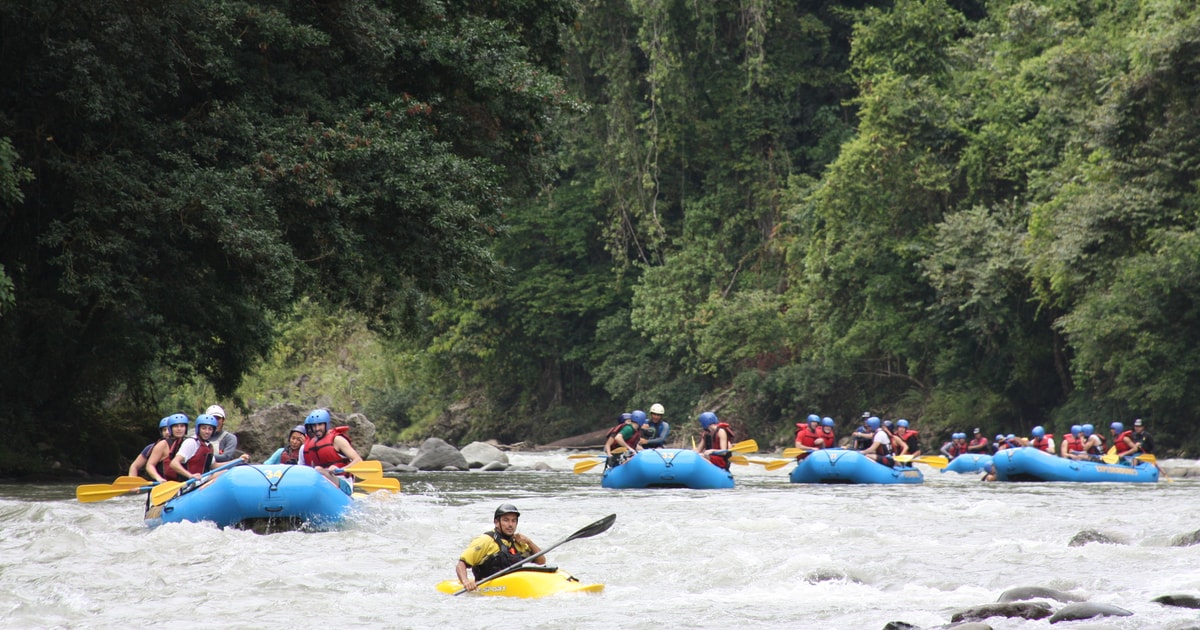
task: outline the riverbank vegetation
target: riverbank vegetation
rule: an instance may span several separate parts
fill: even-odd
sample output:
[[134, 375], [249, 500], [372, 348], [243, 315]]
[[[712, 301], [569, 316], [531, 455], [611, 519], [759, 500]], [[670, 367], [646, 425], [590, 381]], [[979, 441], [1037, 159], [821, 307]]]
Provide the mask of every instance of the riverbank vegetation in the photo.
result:
[[1023, 433], [1039, 423], [1058, 434], [1074, 423], [1146, 419], [1160, 444], [1197, 452], [1200, 409], [1200, 146], [1200, 8], [1180, 0], [709, 2], [502, 0], [486, 4], [346, 2], [30, 3], [0, 0], [0, 357], [1, 473], [30, 470], [65, 457], [92, 469], [113, 467], [167, 412], [219, 399], [243, 412], [279, 400], [366, 412], [393, 439], [547, 441], [613, 424], [619, 412], [661, 402], [679, 427], [710, 408], [763, 444], [785, 439], [809, 411], [837, 417], [841, 434], [861, 411], [911, 419], [931, 443], [955, 429]]

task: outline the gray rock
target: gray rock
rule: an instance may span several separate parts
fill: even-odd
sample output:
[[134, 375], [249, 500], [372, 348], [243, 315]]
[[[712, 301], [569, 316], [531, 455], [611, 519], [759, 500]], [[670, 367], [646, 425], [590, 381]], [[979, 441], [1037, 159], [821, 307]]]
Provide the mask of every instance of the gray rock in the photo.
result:
[[1122, 608], [1105, 604], [1093, 602], [1079, 602], [1068, 604], [1053, 614], [1050, 618], [1050, 623], [1094, 618], [1100, 616], [1132, 616], [1132, 612]]
[[548, 464], [544, 462], [537, 462], [532, 466], [532, 470], [537, 471], [552, 471], [555, 469]]
[[406, 451], [392, 447], [380, 444], [375, 444], [371, 449], [369, 454], [365, 459], [376, 460], [388, 465], [397, 466], [410, 464], [414, 456]]
[[[410, 465], [394, 465], [384, 464], [384, 468], [385, 476], [398, 476], [399, 473], [415, 473], [420, 471], [418, 469]], [[393, 473], [390, 475], [387, 473]]]
[[1074, 602], [1085, 601], [1085, 599], [1073, 596], [1057, 590], [1042, 587], [1032, 586], [1025, 587], [1016, 587], [1005, 591], [999, 596], [998, 602], [1008, 602], [1035, 599], [1050, 599], [1065, 603]]
[[1200, 598], [1189, 595], [1164, 595], [1153, 599], [1152, 601], [1163, 605], [1195, 609], [1200, 609]]
[[510, 468], [510, 464], [505, 463], [497, 461], [492, 461], [483, 466], [478, 470], [483, 471], [502, 471], [506, 470]]
[[883, 628], [883, 630], [920, 630], [920, 627], [906, 622], [898, 621], [893, 621], [887, 623]]
[[428, 438], [421, 444], [416, 455], [409, 464], [419, 470], [428, 471], [445, 470], [449, 467], [454, 470], [469, 470], [468, 463], [458, 449], [439, 438]]
[[1034, 620], [1041, 619], [1051, 616], [1053, 612], [1049, 605], [1038, 602], [1009, 602], [1005, 603], [986, 604], [965, 609], [952, 614], [951, 622], [980, 621], [992, 617], [1020, 618]]
[[992, 630], [992, 626], [981, 622], [965, 622], [967, 623], [957, 624], [945, 627], [949, 630]]
[[505, 453], [495, 446], [481, 442], [472, 442], [461, 449], [461, 453], [467, 462], [470, 468], [481, 468], [491, 463], [496, 462], [506, 464], [510, 463]]
[[1188, 534], [1184, 534], [1173, 538], [1170, 544], [1171, 546], [1180, 547], [1191, 546], [1200, 542], [1200, 530], [1197, 530]]
[[[302, 407], [288, 403], [256, 411], [240, 420], [236, 430], [225, 428], [232, 431], [238, 436], [238, 449], [250, 455], [252, 462], [261, 462], [271, 455], [276, 449], [286, 444], [287, 435], [294, 426], [302, 424], [312, 408]], [[344, 416], [331, 410], [331, 426], [350, 426], [350, 432], [348, 437], [352, 445], [360, 455], [370, 454], [375, 442], [375, 426], [362, 414], [356, 413]]]
[[862, 583], [862, 581], [839, 570], [822, 569], [810, 572], [805, 576], [805, 580], [811, 584], [815, 584], [828, 581], [838, 581], [843, 580], [854, 583]]
[[1079, 532], [1069, 541], [1068, 546], [1073, 547], [1079, 547], [1094, 542], [1104, 544], [1126, 544], [1121, 541], [1095, 530], [1087, 529]]

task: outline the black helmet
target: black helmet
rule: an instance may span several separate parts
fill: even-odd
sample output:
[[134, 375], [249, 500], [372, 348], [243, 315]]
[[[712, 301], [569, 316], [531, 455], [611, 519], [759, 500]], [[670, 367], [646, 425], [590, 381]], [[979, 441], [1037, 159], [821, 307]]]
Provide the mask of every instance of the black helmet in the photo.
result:
[[510, 503], [506, 503], [500, 505], [496, 510], [494, 516], [494, 520], [498, 520], [503, 514], [516, 514], [519, 518], [520, 513], [516, 506]]

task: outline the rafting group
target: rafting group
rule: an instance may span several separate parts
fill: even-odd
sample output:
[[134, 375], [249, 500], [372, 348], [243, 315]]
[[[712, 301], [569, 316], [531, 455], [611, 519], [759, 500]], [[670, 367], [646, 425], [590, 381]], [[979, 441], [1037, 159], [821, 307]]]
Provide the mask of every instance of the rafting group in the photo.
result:
[[160, 439], [146, 446], [131, 465], [127, 475], [118, 478], [111, 484], [93, 484], [78, 486], [75, 497], [82, 502], [94, 502], [131, 494], [147, 494], [145, 521], [149, 526], [182, 521], [211, 521], [221, 527], [232, 526], [273, 529], [291, 528], [298, 523], [317, 528], [338, 524], [345, 515], [355, 495], [381, 490], [399, 492], [399, 481], [385, 478], [379, 461], [364, 461], [350, 441], [349, 426], [333, 427], [328, 409], [314, 409], [301, 424], [290, 428], [287, 443], [261, 464], [251, 464], [249, 456], [237, 450], [237, 436], [224, 430], [225, 410], [214, 404], [196, 418], [194, 429], [189, 431], [190, 420], [185, 413], [172, 414], [159, 421]]

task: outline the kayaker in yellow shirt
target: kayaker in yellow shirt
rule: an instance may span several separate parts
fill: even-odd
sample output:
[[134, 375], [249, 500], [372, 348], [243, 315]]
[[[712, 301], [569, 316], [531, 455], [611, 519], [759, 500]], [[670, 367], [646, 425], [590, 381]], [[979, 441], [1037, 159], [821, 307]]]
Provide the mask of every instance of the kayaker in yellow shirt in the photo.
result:
[[[506, 503], [499, 506], [494, 513], [494, 529], [474, 538], [456, 563], [455, 571], [459, 581], [467, 591], [475, 591], [477, 580], [481, 580], [522, 560], [539, 553], [541, 549], [524, 534], [516, 533], [520, 512], [514, 505]], [[544, 555], [529, 562], [543, 565], [547, 562]]]

